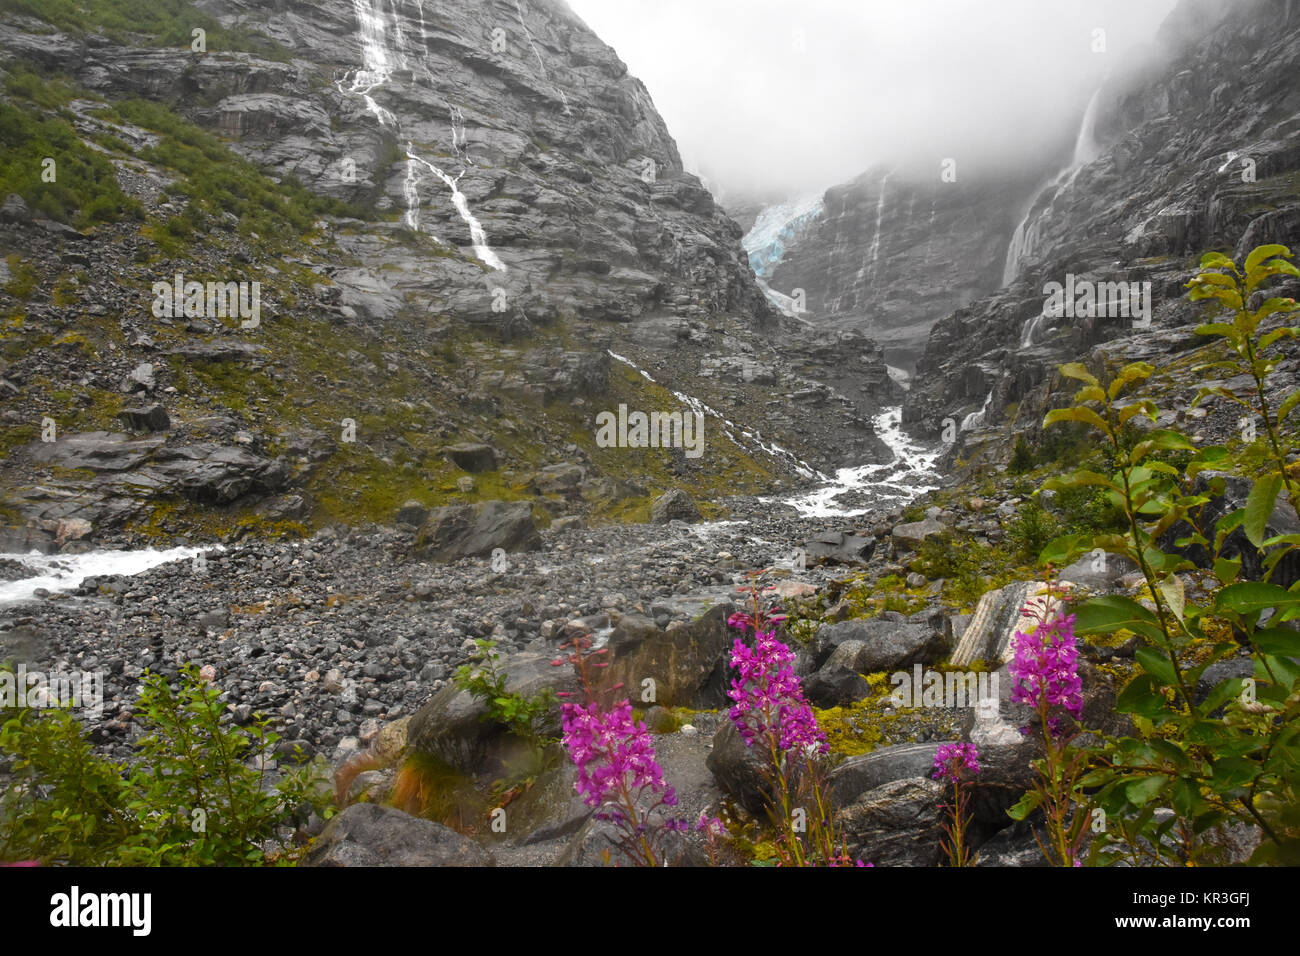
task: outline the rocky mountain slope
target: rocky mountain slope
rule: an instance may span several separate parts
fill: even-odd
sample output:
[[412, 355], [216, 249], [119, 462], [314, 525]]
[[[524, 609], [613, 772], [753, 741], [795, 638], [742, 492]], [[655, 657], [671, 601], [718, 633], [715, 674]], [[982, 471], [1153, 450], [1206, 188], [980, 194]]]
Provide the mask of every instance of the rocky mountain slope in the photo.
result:
[[[531, 500], [546, 515], [643, 516], [654, 493], [678, 485], [707, 500], [717, 488], [755, 490], [884, 453], [869, 420], [899, 397], [870, 342], [846, 360], [861, 367], [826, 384], [780, 344], [795, 333], [772, 312], [747, 267], [737, 227], [690, 174], [641, 83], [560, 1], [426, 4], [419, 0], [252, 3], [224, 0], [159, 8], [155, 24], [124, 22], [115, 2], [84, 10], [9, 0], [0, 5], [3, 130], [13, 158], [3, 173], [0, 391], [8, 547], [48, 547], [122, 528], [133, 534], [296, 531], [330, 521], [388, 521], [408, 498], [430, 505], [495, 498]], [[684, 410], [682, 401], [608, 353], [637, 352], [637, 339], [650, 343], [633, 363], [666, 366], [674, 388], [704, 401], [713, 426], [699, 462], [674, 449], [599, 448], [593, 437], [599, 409]], [[472, 472], [448, 448], [488, 445]], [[541, 474], [549, 467], [573, 476], [562, 489]], [[186, 282], [203, 283], [202, 294], [187, 301]], [[840, 403], [844, 415], [825, 416], [824, 402]], [[769, 423], [766, 401], [786, 409]]]
[[[934, 436], [948, 418], [969, 423], [950, 453], [967, 461], [1006, 462], [1014, 435], [1038, 436], [1044, 410], [1062, 402], [1055, 370], [1060, 362], [1107, 354], [1115, 361], [1145, 359], [1162, 366], [1196, 343], [1192, 328], [1205, 314], [1186, 300], [1185, 285], [1204, 251], [1219, 250], [1238, 258], [1265, 241], [1296, 245], [1300, 235], [1300, 90], [1293, 81], [1300, 58], [1300, 5], [1282, 0], [1251, 0], [1226, 7], [1189, 0], [1179, 5], [1162, 27], [1152, 58], [1139, 69], [1112, 77], [1096, 97], [1089, 152], [1040, 191], [1007, 247], [1007, 287], [944, 318], [933, 328], [903, 420]], [[1051, 282], [1068, 288], [1072, 276], [1076, 292], [1068, 309], [1053, 300]], [[1181, 379], [1183, 408], [1201, 382]], [[1092, 306], [1082, 297], [1085, 287], [1101, 290]], [[1295, 294], [1295, 287], [1281, 284], [1270, 295]]]

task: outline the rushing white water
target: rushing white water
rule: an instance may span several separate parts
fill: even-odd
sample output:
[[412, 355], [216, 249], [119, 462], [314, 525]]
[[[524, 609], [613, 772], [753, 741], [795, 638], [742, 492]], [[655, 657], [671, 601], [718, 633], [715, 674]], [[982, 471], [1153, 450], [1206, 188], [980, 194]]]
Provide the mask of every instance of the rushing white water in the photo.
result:
[[75, 590], [84, 578], [113, 575], [136, 575], [170, 561], [190, 560], [202, 551], [225, 550], [218, 545], [204, 548], [178, 547], [167, 550], [92, 551], [82, 554], [30, 555], [4, 554], [0, 557], [20, 561], [33, 570], [33, 576], [14, 581], [0, 582], [0, 606], [30, 600], [37, 589], [59, 592]]
[[[379, 105], [372, 94], [388, 84], [394, 71], [410, 69], [409, 49], [399, 8], [404, 0], [353, 0], [362, 55], [363, 67], [347, 74], [336, 85], [341, 91], [360, 96], [379, 123], [402, 137], [401, 125], [395, 114]], [[407, 164], [403, 193], [407, 206], [403, 221], [412, 229], [419, 232], [421, 203], [419, 166], [423, 166], [450, 190], [453, 206], [468, 228], [474, 253], [484, 264], [497, 271], [506, 271], [506, 266], [490, 247], [486, 233], [458, 186], [466, 168], [453, 178], [431, 161], [416, 153], [413, 143], [407, 139]], [[457, 107], [447, 104], [452, 120], [452, 150], [467, 168], [471, 163], [465, 150], [463, 115]], [[427, 54], [423, 0], [416, 0], [423, 54]], [[420, 71], [432, 86], [434, 77], [423, 55], [416, 54]]]
[[993, 391], [990, 390], [980, 411], [970, 413], [964, 418], [961, 427], [961, 431], [965, 432], [982, 426], [985, 420], [986, 413], [991, 404], [993, 397]]
[[[1042, 189], [1038, 190], [1013, 234], [1005, 257], [1002, 281], [1004, 287], [1017, 280], [1023, 262], [1034, 254], [1038, 244], [1044, 219], [1060, 194], [1071, 186], [1081, 170], [1100, 156], [1103, 147], [1095, 134], [1103, 87], [1099, 87], [1090, 99], [1083, 115], [1070, 163], [1063, 169]], [[1039, 201], [1050, 192], [1050, 198], [1043, 202]]]
[[[461, 217], [468, 225], [474, 250], [479, 259], [492, 268], [501, 271], [505, 271], [505, 265], [488, 245], [486, 234], [480, 222], [471, 212], [466, 198], [457, 186], [464, 171], [454, 179], [434, 164], [414, 154], [412, 145], [408, 143], [407, 159], [424, 165], [451, 190], [453, 203]], [[418, 230], [418, 218], [410, 225]]]
[[1063, 307], [1058, 304], [1049, 303], [1045, 303], [1039, 314], [1026, 320], [1022, 327], [1021, 348], [1027, 348], [1032, 347], [1038, 337], [1040, 331], [1049, 320], [1058, 319], [1062, 316]]
[[[737, 445], [755, 447], [771, 457], [783, 460], [792, 467], [803, 477], [824, 479], [828, 477], [797, 457], [794, 453], [773, 442], [765, 441], [760, 434], [746, 429], [732, 422], [719, 412], [698, 399], [681, 392], [668, 389], [673, 396], [692, 411], [716, 419], [721, 423], [724, 433]], [[607, 349], [611, 357], [638, 372], [651, 383], [660, 384], [646, 371], [626, 357]], [[744, 441], [737, 437], [737, 431]]]
[[[895, 455], [888, 464], [858, 466], [839, 470], [831, 483], [795, 497], [766, 499], [791, 505], [804, 517], [829, 517], [861, 514], [873, 506], [909, 501], [919, 495], [938, 487], [939, 477], [933, 469], [942, 448], [928, 448], [914, 441], [901, 427], [902, 408], [898, 406], [886, 409], [873, 419], [877, 434]], [[871, 500], [868, 505], [838, 504], [837, 499], [849, 492], [866, 492]]]
[[1096, 135], [1096, 128], [1101, 99], [1102, 87], [1099, 87], [1092, 96], [1085, 111], [1078, 136], [1072, 161], [1072, 168], [1078, 168], [1098, 158], [1102, 149]]

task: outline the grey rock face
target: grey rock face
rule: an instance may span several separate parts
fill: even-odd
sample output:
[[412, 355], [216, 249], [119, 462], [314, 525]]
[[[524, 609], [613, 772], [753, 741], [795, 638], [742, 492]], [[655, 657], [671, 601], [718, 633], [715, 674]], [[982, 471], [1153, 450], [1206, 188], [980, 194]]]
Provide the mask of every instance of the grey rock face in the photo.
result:
[[816, 636], [814, 650], [826, 664], [840, 646], [850, 643], [854, 645], [839, 662], [862, 673], [892, 670], [918, 663], [930, 663], [943, 653], [945, 646], [943, 635], [926, 622], [904, 618], [900, 621], [882, 617], [873, 619], [846, 621], [822, 626]]
[[138, 431], [160, 432], [170, 429], [170, 419], [162, 405], [154, 404], [149, 406], [125, 408], [118, 414], [118, 418], [131, 429]]
[[873, 554], [875, 547], [875, 538], [835, 531], [826, 531], [818, 534], [804, 543], [807, 561], [823, 564], [856, 564], [865, 563]]
[[455, 505], [436, 509], [430, 513], [420, 530], [416, 543], [417, 554], [429, 560], [451, 561], [464, 557], [486, 557], [498, 548], [508, 552], [536, 550], [542, 546], [529, 504], [491, 501], [473, 505]]
[[393, 808], [366, 803], [359, 803], [349, 807], [331, 820], [303, 862], [303, 866], [332, 867], [406, 866], [413, 867], [477, 867], [495, 865], [491, 854], [472, 840], [441, 824], [411, 816]]
[[679, 489], [672, 489], [653, 503], [651, 510], [651, 522], [657, 524], [666, 524], [674, 520], [681, 520], [692, 524], [703, 519], [698, 507], [690, 496]]
[[496, 450], [486, 444], [478, 443], [463, 443], [449, 446], [444, 451], [444, 455], [456, 465], [466, 471], [473, 473], [479, 473], [495, 470], [498, 466], [498, 456]]

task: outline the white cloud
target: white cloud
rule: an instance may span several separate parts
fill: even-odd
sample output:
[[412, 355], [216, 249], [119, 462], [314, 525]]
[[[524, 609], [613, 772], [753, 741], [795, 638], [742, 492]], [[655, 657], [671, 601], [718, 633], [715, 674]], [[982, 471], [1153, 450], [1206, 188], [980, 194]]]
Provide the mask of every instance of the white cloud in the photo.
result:
[[[902, 160], [923, 164], [951, 156], [968, 169], [1024, 165], [1072, 138], [1087, 100], [1111, 67], [1142, 53], [1176, 0], [890, 0], [568, 0], [569, 4], [646, 84], [688, 164], [724, 191], [800, 192], [847, 180], [879, 161]], [[1093, 52], [1095, 29], [1105, 29], [1106, 53]]]

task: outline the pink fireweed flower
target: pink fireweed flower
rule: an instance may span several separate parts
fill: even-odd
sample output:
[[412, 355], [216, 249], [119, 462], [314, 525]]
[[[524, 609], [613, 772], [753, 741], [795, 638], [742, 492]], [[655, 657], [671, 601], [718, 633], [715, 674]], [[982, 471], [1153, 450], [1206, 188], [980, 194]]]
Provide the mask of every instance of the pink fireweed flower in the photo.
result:
[[816, 750], [824, 754], [830, 750], [825, 736], [819, 729], [810, 706], [803, 697], [799, 680], [793, 670], [794, 653], [770, 631], [759, 631], [755, 637], [755, 646], [751, 649], [740, 639], [735, 640], [731, 662], [739, 676], [732, 680], [728, 697], [736, 703], [728, 713], [748, 746], [752, 746], [756, 737], [774, 732], [781, 750]]
[[959, 781], [967, 771], [972, 775], [978, 775], [981, 771], [978, 759], [978, 748], [970, 742], [940, 746], [935, 754], [933, 779]]
[[659, 794], [665, 805], [672, 806], [677, 803], [676, 793], [664, 781], [662, 768], [657, 762], [651, 736], [643, 723], [633, 721], [630, 702], [626, 699], [606, 712], [595, 701], [589, 705], [566, 703], [562, 705], [563, 742], [579, 772], [575, 788], [589, 806], [596, 807], [619, 798], [624, 792], [635, 797], [646, 789]]
[[[1014, 659], [1009, 663], [1009, 671], [1015, 683], [1010, 700], [1035, 707], [1060, 705], [1077, 719], [1082, 714], [1082, 690], [1077, 668], [1078, 651], [1074, 633], [1075, 615], [1055, 617], [1036, 626], [1027, 633], [1018, 631], [1013, 638]], [[1055, 735], [1060, 731], [1059, 721], [1053, 721], [1048, 730]]]

